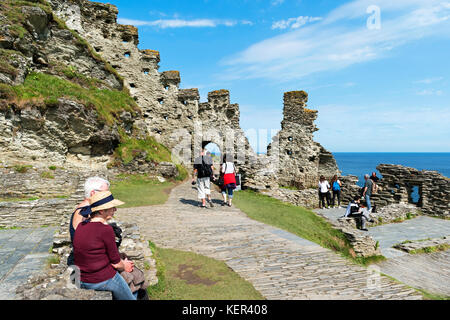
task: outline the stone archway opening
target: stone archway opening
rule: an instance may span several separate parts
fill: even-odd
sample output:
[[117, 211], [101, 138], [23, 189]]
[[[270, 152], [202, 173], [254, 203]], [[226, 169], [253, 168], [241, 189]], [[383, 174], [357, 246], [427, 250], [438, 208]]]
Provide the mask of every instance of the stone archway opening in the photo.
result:
[[414, 204], [415, 205], [419, 207], [422, 206], [422, 186], [417, 184], [411, 183], [412, 184], [408, 184], [407, 188], [408, 192], [408, 203]]
[[217, 170], [222, 162], [222, 157], [223, 155], [221, 150], [219, 146], [215, 143], [211, 141], [203, 141], [202, 144], [202, 148], [204, 148], [208, 153], [209, 151], [211, 158], [212, 156], [213, 164], [216, 169]]

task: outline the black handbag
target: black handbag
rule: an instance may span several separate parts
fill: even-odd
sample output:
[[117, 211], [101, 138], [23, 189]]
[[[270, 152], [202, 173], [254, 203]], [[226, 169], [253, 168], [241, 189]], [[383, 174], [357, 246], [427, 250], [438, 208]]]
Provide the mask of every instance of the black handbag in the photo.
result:
[[235, 173], [236, 186], [240, 185], [241, 184], [240, 180], [240, 176], [236, 174]]

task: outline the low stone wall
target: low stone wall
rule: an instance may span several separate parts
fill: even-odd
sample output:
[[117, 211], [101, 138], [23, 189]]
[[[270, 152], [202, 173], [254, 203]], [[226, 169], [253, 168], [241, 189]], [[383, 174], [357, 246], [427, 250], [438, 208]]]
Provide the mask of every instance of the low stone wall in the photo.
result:
[[[0, 167], [0, 198], [19, 198], [42, 197], [50, 198], [60, 196], [68, 196], [75, 192], [79, 183], [79, 176], [71, 171], [58, 168], [54, 170], [43, 168], [29, 167], [25, 165], [18, 165], [14, 166], [3, 164]], [[17, 170], [27, 171], [22, 173]]]
[[0, 228], [5, 228], [18, 227], [23, 228], [38, 227], [46, 225], [52, 225], [59, 224], [61, 220], [67, 213], [71, 206], [67, 199], [42, 199], [44, 200], [39, 200], [15, 202], [0, 202]]
[[437, 251], [439, 247], [446, 248], [450, 248], [450, 235], [445, 237], [432, 239], [420, 240], [410, 241], [403, 243], [398, 244], [393, 246], [394, 248], [410, 253], [415, 253], [418, 251], [425, 251], [433, 248]]
[[[100, 176], [110, 180], [112, 176], [111, 172], [101, 171], [88, 171], [82, 172], [78, 171], [66, 170], [55, 171], [54, 179], [48, 180], [42, 177], [39, 173], [46, 169], [40, 169], [31, 169], [32, 172], [23, 173], [13, 172], [9, 172], [5, 178], [15, 182], [20, 181], [25, 177], [34, 180], [28, 184], [29, 188], [24, 190], [21, 196], [42, 196], [48, 198], [61, 193], [68, 195], [65, 198], [41, 199], [29, 201], [10, 201], [0, 202], [0, 227], [4, 228], [19, 227], [23, 228], [32, 227], [39, 227], [45, 225], [58, 225], [70, 219], [70, 215], [78, 204], [84, 199], [84, 183], [89, 176]], [[70, 183], [59, 185], [57, 184], [64, 181], [70, 181]], [[7, 182], [2, 181], [3, 187], [7, 186]], [[48, 195], [45, 193], [46, 187], [49, 191]], [[10, 192], [4, 190], [3, 194]], [[61, 178], [57, 174], [62, 174]], [[36, 188], [35, 192], [32, 188]]]
[[375, 240], [370, 236], [367, 232], [359, 230], [356, 225], [356, 220], [352, 218], [343, 218], [336, 220], [330, 219], [327, 216], [320, 213], [316, 213], [325, 219], [332, 224], [335, 229], [342, 231], [353, 248], [357, 257], [369, 257], [374, 256], [381, 255], [381, 251]]
[[450, 179], [442, 175], [435, 171], [419, 170], [413, 168], [397, 165], [385, 164], [381, 164], [376, 168], [380, 171], [382, 178], [378, 184], [382, 189], [371, 197], [376, 204], [381, 207], [393, 204], [405, 204], [413, 202], [412, 198], [413, 188], [416, 187], [420, 197], [417, 206], [423, 214], [444, 217], [450, 217]]

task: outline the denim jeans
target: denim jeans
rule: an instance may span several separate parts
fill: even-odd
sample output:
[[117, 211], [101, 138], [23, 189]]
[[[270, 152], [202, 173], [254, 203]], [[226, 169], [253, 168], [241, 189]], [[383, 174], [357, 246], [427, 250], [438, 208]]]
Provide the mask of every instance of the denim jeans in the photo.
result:
[[365, 197], [365, 198], [367, 205], [367, 209], [370, 210], [371, 208], [370, 196], [366, 194]]
[[133, 294], [130, 289], [126, 282], [120, 274], [117, 271], [114, 277], [105, 281], [98, 283], [89, 283], [81, 282], [81, 288], [86, 289], [101, 291], [111, 291], [113, 296], [114, 300], [137, 300], [137, 290], [135, 294]]

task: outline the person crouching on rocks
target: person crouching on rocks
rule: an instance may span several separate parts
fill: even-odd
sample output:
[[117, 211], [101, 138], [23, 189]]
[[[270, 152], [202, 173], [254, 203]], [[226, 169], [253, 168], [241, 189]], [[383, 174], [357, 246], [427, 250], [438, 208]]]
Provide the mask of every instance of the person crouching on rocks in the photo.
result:
[[136, 296], [131, 291], [124, 278], [120, 275], [118, 271], [132, 272], [134, 267], [134, 263], [127, 259], [121, 260], [115, 240], [115, 235], [112, 227], [106, 223], [114, 216], [117, 206], [124, 204], [124, 202], [114, 198], [110, 191], [101, 191], [95, 193], [89, 200], [89, 206], [83, 207], [80, 214], [91, 217], [80, 223], [76, 229], [73, 242], [75, 264], [80, 270], [81, 279], [80, 280], [81, 288], [102, 291], [111, 291], [114, 300], [136, 300]]
[[[108, 191], [110, 185], [109, 181], [97, 176], [93, 177], [89, 177], [85, 182], [84, 187], [84, 193], [85, 199], [78, 205], [76, 209], [72, 214], [70, 219], [69, 230], [72, 245], [75, 232], [79, 224], [83, 221], [89, 217], [87, 216], [83, 216], [79, 213], [83, 207], [89, 206], [89, 198], [99, 191]], [[67, 261], [67, 265], [69, 266], [74, 264], [73, 249], [69, 256]]]
[[366, 227], [366, 221], [370, 222], [374, 222], [374, 220], [370, 217], [370, 213], [367, 209], [364, 203], [360, 204], [360, 198], [359, 196], [355, 196], [353, 200], [348, 204], [344, 217], [346, 217], [360, 219], [361, 223], [361, 230], [365, 231], [369, 231]]

